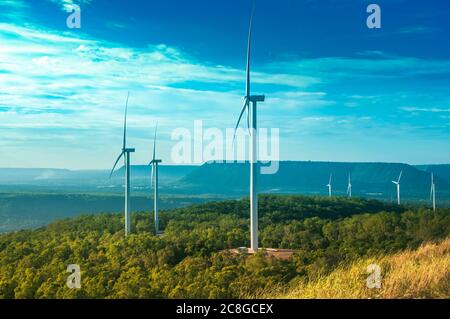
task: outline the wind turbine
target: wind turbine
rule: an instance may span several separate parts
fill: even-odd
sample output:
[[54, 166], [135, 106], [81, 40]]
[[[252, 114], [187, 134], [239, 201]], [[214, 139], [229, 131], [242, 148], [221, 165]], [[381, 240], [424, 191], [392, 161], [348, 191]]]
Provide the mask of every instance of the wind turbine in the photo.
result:
[[348, 183], [347, 194], [350, 199], [352, 196], [352, 187], [351, 178], [351, 174], [349, 174], [348, 177]]
[[330, 174], [329, 181], [329, 183], [325, 186], [328, 187], [329, 197], [333, 196], [332, 195], [332, 174]]
[[397, 181], [391, 181], [396, 185], [397, 191], [397, 202], [399, 206], [401, 204], [400, 195], [400, 182], [402, 175], [403, 171], [401, 171]]
[[435, 174], [431, 173], [431, 185], [430, 198], [432, 201], [433, 211], [436, 211], [436, 205], [435, 190], [435, 186], [434, 175]]
[[158, 165], [163, 161], [159, 159], [156, 159], [156, 141], [157, 129], [158, 125], [156, 124], [154, 136], [153, 152], [153, 156], [151, 162], [148, 164], [151, 165], [151, 186], [154, 187], [154, 214], [155, 234], [157, 235], [160, 233], [159, 228], [159, 218], [158, 211], [159, 201], [158, 178]]
[[257, 252], [258, 248], [258, 213], [257, 190], [257, 163], [258, 163], [256, 151], [257, 151], [257, 102], [265, 102], [265, 95], [251, 95], [250, 86], [250, 67], [251, 45], [252, 25], [255, 8], [253, 5], [253, 8], [250, 20], [248, 35], [246, 73], [246, 91], [242, 108], [234, 131], [233, 144], [236, 136], [236, 131], [239, 125], [244, 112], [247, 111], [247, 126], [249, 130], [250, 138], [250, 221], [251, 243], [251, 251]]
[[131, 232], [131, 216], [130, 193], [130, 153], [136, 152], [134, 148], [127, 148], [126, 143], [127, 118], [127, 112], [129, 96], [129, 91], [128, 93], [125, 107], [124, 126], [123, 139], [123, 143], [122, 150], [117, 159], [111, 171], [110, 175], [110, 179], [118, 163], [122, 157], [124, 157], [125, 171], [125, 206], [124, 204], [125, 212], [125, 237]]

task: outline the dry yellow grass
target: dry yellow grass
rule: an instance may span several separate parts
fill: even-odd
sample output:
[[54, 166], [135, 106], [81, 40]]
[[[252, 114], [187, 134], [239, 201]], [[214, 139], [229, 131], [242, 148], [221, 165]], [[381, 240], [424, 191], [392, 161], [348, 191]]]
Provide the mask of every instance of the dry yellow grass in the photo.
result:
[[[367, 298], [450, 298], [450, 237], [438, 244], [427, 244], [414, 251], [406, 251], [392, 255], [379, 258], [364, 259], [347, 266], [340, 267], [327, 276], [318, 279], [311, 282], [302, 283], [290, 291], [267, 294], [263, 295], [270, 298], [334, 298], [338, 299]], [[381, 288], [367, 289], [366, 281], [368, 276], [367, 267], [371, 264], [378, 264], [381, 269]]]

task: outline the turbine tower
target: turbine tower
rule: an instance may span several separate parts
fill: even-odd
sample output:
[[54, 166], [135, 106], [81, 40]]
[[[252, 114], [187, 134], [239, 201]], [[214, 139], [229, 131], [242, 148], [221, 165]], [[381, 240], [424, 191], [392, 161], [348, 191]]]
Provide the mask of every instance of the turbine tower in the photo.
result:
[[332, 174], [331, 175], [330, 173], [329, 182], [326, 186], [328, 189], [329, 197], [333, 196], [332, 195]]
[[154, 217], [155, 233], [156, 235], [160, 234], [159, 227], [159, 216], [158, 212], [159, 200], [159, 191], [158, 186], [159, 188], [158, 181], [159, 177], [158, 176], [158, 165], [163, 161], [159, 159], [156, 159], [156, 141], [157, 129], [158, 125], [156, 124], [154, 136], [153, 152], [153, 156], [151, 162], [148, 164], [151, 165], [151, 187], [154, 187]]
[[435, 174], [431, 173], [431, 185], [430, 198], [432, 202], [433, 211], [436, 211], [436, 203], [435, 190], [435, 186], [434, 175]]
[[401, 204], [400, 193], [400, 182], [402, 175], [403, 171], [401, 171], [397, 181], [392, 181], [392, 183], [396, 185], [397, 193], [397, 202], [399, 206]]
[[348, 177], [348, 183], [347, 194], [350, 199], [352, 196], [352, 187], [351, 178], [351, 174], [349, 174]]
[[251, 250], [253, 252], [257, 252], [258, 248], [258, 212], [257, 189], [257, 169], [258, 165], [257, 154], [257, 102], [265, 102], [265, 95], [251, 95], [250, 84], [250, 67], [251, 47], [252, 25], [255, 7], [253, 6], [252, 14], [251, 15], [248, 34], [247, 51], [246, 76], [246, 91], [242, 108], [234, 132], [233, 145], [236, 135], [236, 131], [239, 125], [244, 112], [247, 111], [247, 126], [249, 130], [250, 138], [250, 216]]
[[131, 233], [131, 216], [130, 193], [130, 154], [136, 151], [134, 148], [127, 148], [126, 143], [127, 119], [127, 112], [129, 96], [129, 91], [128, 93], [125, 107], [124, 124], [123, 139], [123, 143], [122, 150], [117, 159], [111, 171], [110, 175], [110, 179], [118, 163], [122, 157], [124, 157], [125, 171], [125, 202], [124, 206], [125, 214], [125, 236]]

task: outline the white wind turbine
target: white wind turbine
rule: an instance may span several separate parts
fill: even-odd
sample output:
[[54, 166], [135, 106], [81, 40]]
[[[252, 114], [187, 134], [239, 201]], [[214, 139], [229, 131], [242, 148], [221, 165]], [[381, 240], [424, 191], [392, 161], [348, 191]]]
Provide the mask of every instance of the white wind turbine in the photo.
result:
[[434, 175], [435, 174], [431, 173], [431, 185], [430, 198], [432, 202], [433, 210], [434, 211], [436, 211], [436, 204], [435, 187]]
[[246, 80], [246, 94], [244, 97], [244, 102], [236, 125], [233, 140], [236, 136], [236, 131], [239, 125], [244, 112], [247, 111], [247, 127], [249, 128], [250, 138], [250, 221], [251, 243], [251, 251], [256, 252], [258, 249], [258, 213], [257, 190], [257, 163], [258, 163], [256, 151], [257, 151], [257, 102], [265, 102], [265, 95], [251, 95], [250, 90], [250, 62], [251, 46], [252, 24], [255, 6], [253, 7], [249, 27], [247, 49]]
[[332, 195], [332, 174], [331, 175], [330, 173], [329, 182], [326, 186], [328, 189], [329, 197], [333, 196]]
[[347, 194], [350, 199], [352, 196], [352, 187], [351, 178], [351, 174], [349, 174], [348, 177], [348, 183]]
[[125, 237], [131, 232], [131, 216], [130, 193], [130, 153], [136, 152], [134, 148], [127, 148], [126, 143], [127, 119], [127, 112], [129, 96], [129, 91], [126, 100], [124, 122], [123, 143], [122, 150], [117, 159], [111, 171], [110, 175], [110, 179], [118, 163], [123, 155], [125, 166], [125, 206], [124, 204], [125, 212]]
[[399, 206], [401, 204], [400, 193], [400, 182], [402, 175], [403, 171], [401, 171], [397, 181], [392, 181], [392, 183], [396, 185], [397, 193], [397, 202]]
[[159, 200], [159, 189], [158, 165], [163, 161], [159, 159], [156, 159], [156, 141], [157, 129], [158, 125], [156, 124], [154, 136], [153, 152], [153, 156], [151, 162], [148, 164], [151, 165], [151, 186], [154, 187], [154, 215], [155, 233], [156, 235], [160, 234], [159, 227], [159, 216], [158, 212]]

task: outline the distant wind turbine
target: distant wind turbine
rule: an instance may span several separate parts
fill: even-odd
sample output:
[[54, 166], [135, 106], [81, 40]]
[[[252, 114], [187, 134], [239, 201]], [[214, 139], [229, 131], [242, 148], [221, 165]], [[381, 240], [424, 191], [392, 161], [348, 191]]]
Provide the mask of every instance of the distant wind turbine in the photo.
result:
[[123, 143], [122, 150], [117, 159], [111, 171], [110, 175], [110, 179], [118, 163], [123, 155], [125, 166], [125, 224], [125, 237], [131, 232], [131, 216], [130, 193], [130, 153], [136, 152], [134, 148], [127, 148], [126, 143], [127, 121], [127, 112], [129, 96], [129, 91], [128, 93], [125, 107], [124, 126], [123, 139]]
[[255, 253], [258, 249], [258, 213], [257, 190], [257, 163], [258, 163], [256, 151], [257, 151], [257, 102], [265, 102], [265, 95], [251, 95], [250, 90], [250, 67], [251, 45], [252, 25], [255, 8], [255, 6], [253, 6], [249, 27], [247, 49], [246, 80], [246, 92], [243, 104], [235, 129], [233, 140], [233, 145], [236, 136], [236, 132], [244, 112], [247, 111], [247, 125], [250, 135], [250, 221], [251, 243], [251, 250]]
[[436, 204], [435, 187], [434, 175], [435, 174], [431, 173], [431, 185], [430, 198], [432, 202], [433, 211], [436, 211]]
[[397, 191], [397, 202], [399, 206], [401, 204], [400, 193], [400, 182], [402, 175], [403, 171], [401, 171], [397, 181], [392, 181], [392, 183], [396, 185]]
[[159, 216], [158, 212], [159, 200], [159, 191], [158, 186], [159, 188], [158, 181], [159, 180], [158, 173], [158, 165], [163, 161], [159, 159], [156, 159], [156, 143], [157, 129], [158, 125], [156, 124], [154, 136], [153, 152], [153, 156], [151, 162], [148, 164], [151, 165], [151, 186], [154, 187], [154, 214], [155, 234], [157, 235], [160, 233], [159, 228]]
[[329, 181], [329, 183], [325, 186], [328, 187], [329, 198], [330, 197], [332, 196], [332, 174], [330, 174]]
[[348, 183], [347, 194], [350, 199], [352, 196], [352, 187], [351, 178], [351, 174], [349, 174], [348, 177]]

